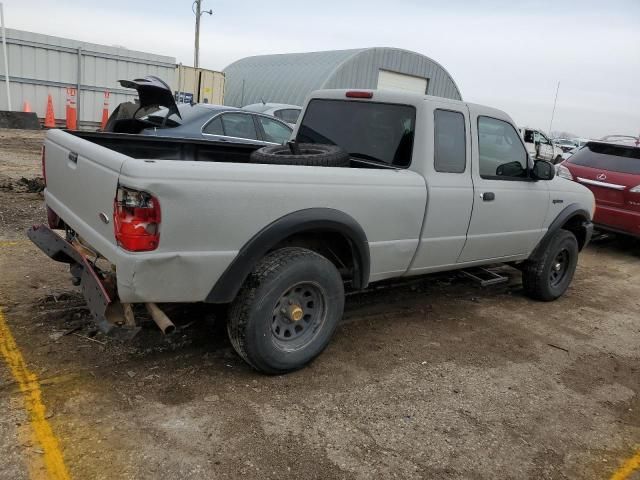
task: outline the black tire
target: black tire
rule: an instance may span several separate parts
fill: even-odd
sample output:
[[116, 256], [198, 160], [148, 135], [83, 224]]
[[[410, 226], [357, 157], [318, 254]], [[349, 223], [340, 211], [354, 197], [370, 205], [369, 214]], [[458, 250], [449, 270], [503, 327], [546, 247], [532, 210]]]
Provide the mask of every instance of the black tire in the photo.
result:
[[534, 299], [544, 301], [552, 301], [564, 294], [573, 278], [577, 264], [579, 250], [577, 240], [574, 234], [561, 228], [546, 244], [545, 248], [536, 260], [529, 260], [525, 262], [522, 269], [523, 285], [525, 294]]
[[301, 154], [294, 155], [288, 145], [283, 145], [267, 146], [254, 151], [251, 155], [250, 159], [251, 163], [286, 165], [299, 165], [312, 166], [335, 167], [348, 167], [350, 163], [349, 154], [336, 145], [312, 144], [308, 144], [302, 143], [298, 145]]
[[555, 159], [553, 163], [556, 164], [558, 164], [562, 162], [563, 160], [562, 156], [560, 155], [558, 155]]
[[[294, 247], [289, 247], [274, 251], [261, 260], [247, 279], [237, 297], [231, 305], [227, 322], [228, 335], [235, 350], [246, 362], [257, 370], [269, 374], [281, 374], [302, 368], [322, 352], [329, 342], [342, 315], [344, 306], [344, 289], [342, 279], [336, 267], [324, 257], [310, 250]], [[303, 311], [294, 321], [289, 314], [299, 306]]]

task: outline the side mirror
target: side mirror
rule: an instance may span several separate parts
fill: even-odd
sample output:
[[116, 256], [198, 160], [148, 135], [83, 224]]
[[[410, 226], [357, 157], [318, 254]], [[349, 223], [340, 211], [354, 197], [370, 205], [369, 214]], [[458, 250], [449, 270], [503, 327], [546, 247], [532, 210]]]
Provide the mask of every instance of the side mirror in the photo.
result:
[[552, 180], [556, 177], [556, 172], [553, 164], [547, 161], [543, 160], [536, 160], [534, 164], [532, 171], [532, 178], [539, 180]]

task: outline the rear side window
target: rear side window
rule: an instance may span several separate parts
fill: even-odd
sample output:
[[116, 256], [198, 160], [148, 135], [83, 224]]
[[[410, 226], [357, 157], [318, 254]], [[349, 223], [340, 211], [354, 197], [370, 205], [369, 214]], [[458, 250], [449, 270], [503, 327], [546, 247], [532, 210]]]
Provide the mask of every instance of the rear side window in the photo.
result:
[[204, 128], [203, 132], [207, 134], [218, 135], [224, 135], [222, 124], [221, 117], [216, 117], [210, 122]]
[[282, 109], [274, 112], [274, 116], [288, 123], [293, 124], [297, 122], [301, 110], [293, 109]]
[[331, 144], [340, 146], [354, 158], [406, 168], [411, 162], [415, 125], [415, 108], [411, 106], [363, 101], [351, 101], [314, 99], [308, 105], [297, 135], [297, 141], [303, 143]]
[[629, 174], [640, 175], [640, 148], [629, 147], [599, 143], [589, 143], [579, 150], [567, 160], [569, 163], [593, 168]]
[[436, 171], [450, 173], [464, 173], [466, 166], [466, 143], [464, 117], [463, 113], [439, 109], [434, 112], [435, 131], [434, 129], [434, 166]]

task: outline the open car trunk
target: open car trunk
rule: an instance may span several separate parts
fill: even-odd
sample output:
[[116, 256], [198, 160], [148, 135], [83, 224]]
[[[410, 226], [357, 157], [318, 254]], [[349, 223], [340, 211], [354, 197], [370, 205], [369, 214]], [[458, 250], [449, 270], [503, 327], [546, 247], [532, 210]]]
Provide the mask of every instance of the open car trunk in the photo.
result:
[[170, 88], [166, 83], [159, 78], [154, 75], [132, 80], [118, 80], [123, 87], [137, 90], [139, 102], [125, 102], [118, 105], [109, 118], [104, 128], [104, 132], [125, 133], [136, 134], [149, 127], [158, 127], [158, 125], [145, 121], [144, 117], [148, 114], [162, 108], [167, 109], [165, 119], [174, 115], [180, 118], [180, 113]]

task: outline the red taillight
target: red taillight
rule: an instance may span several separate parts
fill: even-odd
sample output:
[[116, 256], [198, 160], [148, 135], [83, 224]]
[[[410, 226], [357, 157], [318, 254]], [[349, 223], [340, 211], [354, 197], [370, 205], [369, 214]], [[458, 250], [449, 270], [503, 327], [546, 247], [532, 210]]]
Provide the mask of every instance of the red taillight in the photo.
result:
[[364, 98], [369, 99], [373, 97], [373, 92], [371, 91], [347, 91], [346, 93], [346, 97], [351, 98]]
[[42, 173], [44, 184], [46, 188], [47, 179], [46, 176], [45, 151], [45, 146], [43, 145], [41, 149], [41, 157]]
[[160, 234], [159, 230], [161, 219], [160, 206], [157, 198], [146, 192], [119, 186], [114, 204], [114, 231], [118, 245], [127, 250], [136, 252], [153, 250], [158, 247]]

